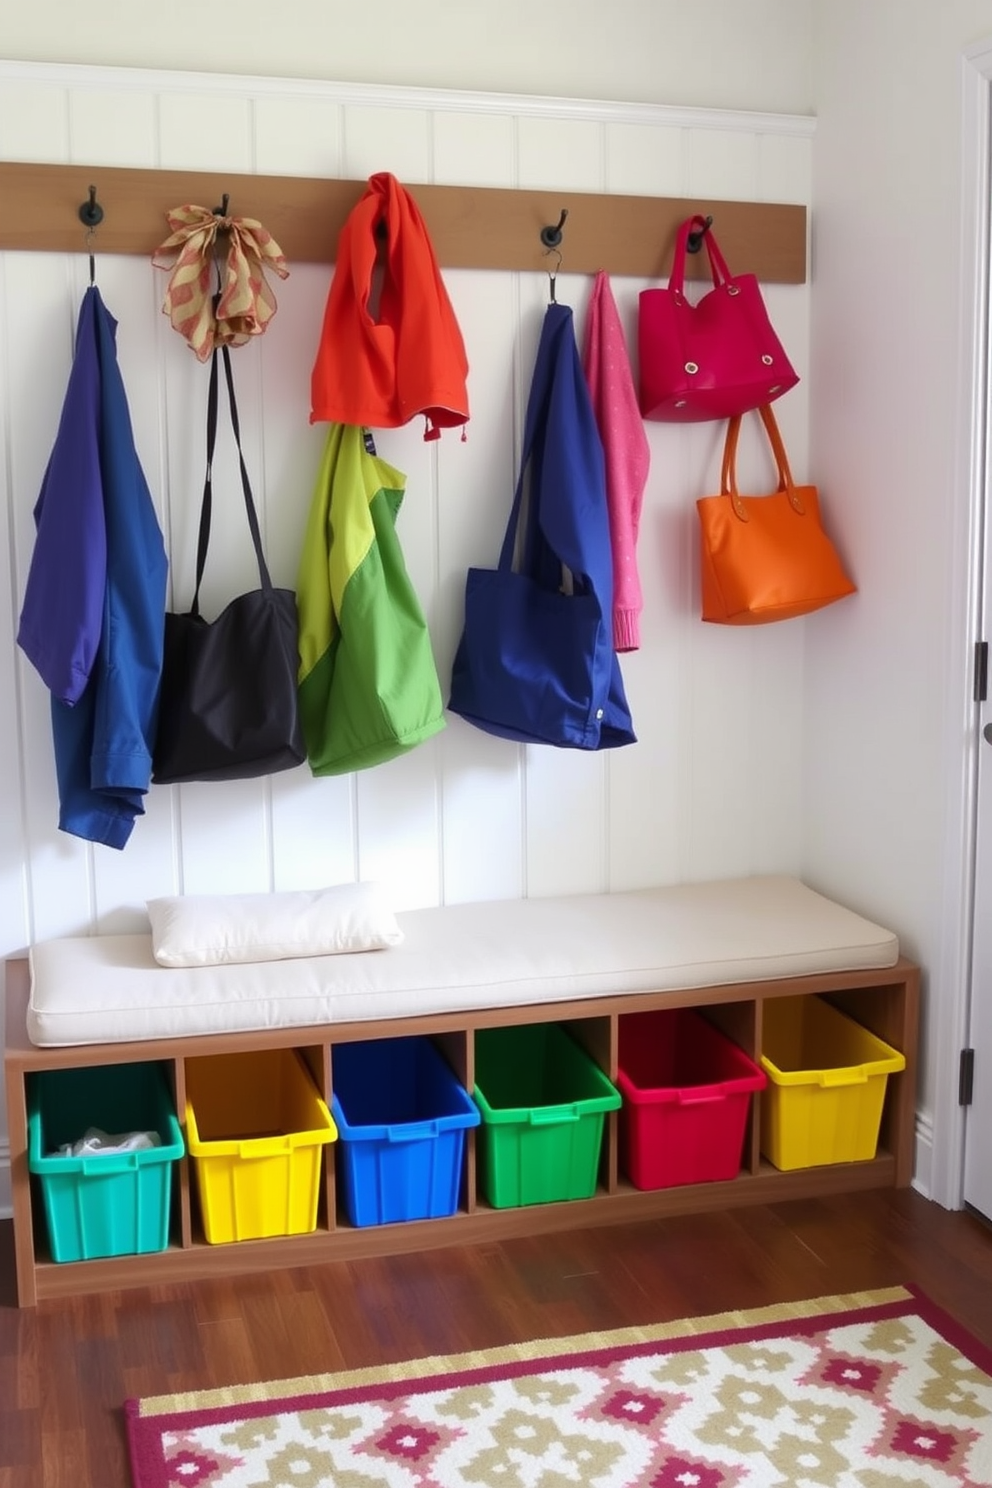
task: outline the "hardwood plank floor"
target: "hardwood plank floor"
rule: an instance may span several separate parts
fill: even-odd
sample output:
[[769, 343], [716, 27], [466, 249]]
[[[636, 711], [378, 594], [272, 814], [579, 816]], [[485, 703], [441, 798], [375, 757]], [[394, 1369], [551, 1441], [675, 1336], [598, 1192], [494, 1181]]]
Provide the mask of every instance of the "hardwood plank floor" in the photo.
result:
[[16, 1308], [11, 1223], [0, 1221], [0, 1488], [131, 1488], [120, 1407], [126, 1397], [285, 1377], [669, 1319], [896, 1284], [915, 1284], [992, 1348], [992, 1229], [968, 1213], [950, 1213], [910, 1190], [883, 1191], [588, 1230], [474, 1247], [322, 1266], [230, 1280], [158, 1287]]

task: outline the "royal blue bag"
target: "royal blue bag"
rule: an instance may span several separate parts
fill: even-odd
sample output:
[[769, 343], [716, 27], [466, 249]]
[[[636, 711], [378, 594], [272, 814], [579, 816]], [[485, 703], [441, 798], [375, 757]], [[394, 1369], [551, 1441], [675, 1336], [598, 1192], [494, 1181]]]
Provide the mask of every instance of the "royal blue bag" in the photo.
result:
[[636, 743], [612, 635], [612, 565], [603, 448], [575, 340], [571, 307], [551, 302], [546, 310], [528, 402], [520, 473], [497, 570], [469, 569], [466, 583], [464, 627], [453, 665], [449, 709], [484, 731], [512, 740], [591, 750]]

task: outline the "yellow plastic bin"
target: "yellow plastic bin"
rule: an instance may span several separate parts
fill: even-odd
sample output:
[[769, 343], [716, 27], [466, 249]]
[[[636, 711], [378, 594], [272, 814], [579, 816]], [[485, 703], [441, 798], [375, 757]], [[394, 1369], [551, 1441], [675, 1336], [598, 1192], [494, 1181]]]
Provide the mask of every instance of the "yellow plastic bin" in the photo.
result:
[[337, 1128], [301, 1054], [288, 1048], [202, 1057], [186, 1060], [186, 1143], [193, 1162], [206, 1240], [216, 1243], [311, 1232], [316, 1226], [323, 1146], [337, 1138]]
[[905, 1057], [851, 1018], [817, 996], [766, 999], [763, 1007], [760, 1063], [769, 1080], [761, 1099], [761, 1153], [778, 1169], [785, 1170], [872, 1159], [876, 1153], [888, 1075], [905, 1069]]

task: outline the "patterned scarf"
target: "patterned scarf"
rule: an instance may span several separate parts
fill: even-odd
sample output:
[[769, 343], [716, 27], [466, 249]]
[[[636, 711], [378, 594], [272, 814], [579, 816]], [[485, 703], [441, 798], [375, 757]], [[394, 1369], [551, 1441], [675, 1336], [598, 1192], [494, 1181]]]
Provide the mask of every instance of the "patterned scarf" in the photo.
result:
[[[219, 215], [200, 206], [184, 205], [166, 213], [172, 233], [155, 251], [151, 260], [156, 267], [167, 269], [175, 258], [163, 306], [173, 326], [189, 343], [201, 363], [209, 360], [215, 344], [242, 345], [251, 337], [262, 334], [277, 309], [275, 298], [263, 274], [264, 262], [282, 279], [289, 276], [282, 250], [261, 223], [254, 219]], [[211, 290], [211, 269], [216, 262], [218, 280], [217, 293]]]

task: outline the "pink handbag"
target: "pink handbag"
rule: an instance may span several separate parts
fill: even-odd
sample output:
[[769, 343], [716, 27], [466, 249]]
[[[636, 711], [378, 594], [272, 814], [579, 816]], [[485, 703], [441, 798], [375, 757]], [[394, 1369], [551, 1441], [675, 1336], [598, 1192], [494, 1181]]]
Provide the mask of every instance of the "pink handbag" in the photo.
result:
[[[752, 274], [731, 276], [706, 218], [696, 215], [682, 223], [678, 231], [671, 275], [667, 287], [642, 290], [639, 299], [639, 405], [644, 419], [674, 422], [720, 420], [766, 406], [800, 381], [771, 325], [756, 277]], [[685, 258], [691, 233], [706, 247], [714, 286], [694, 305], [686, 298], [684, 286]]]

